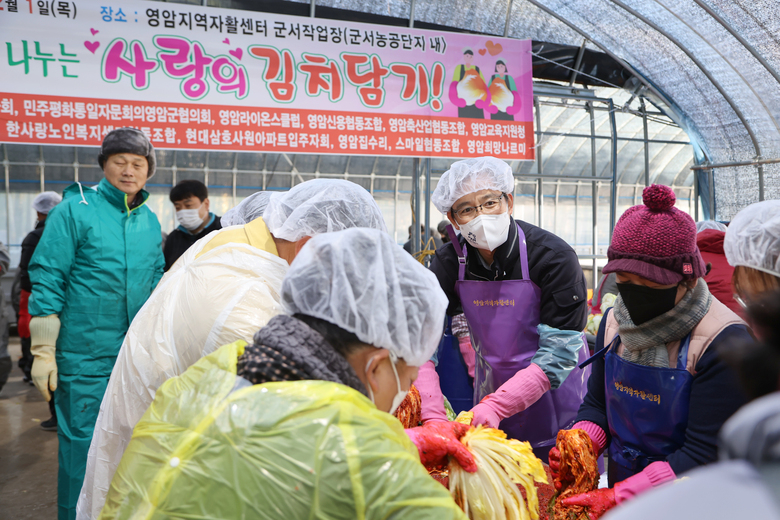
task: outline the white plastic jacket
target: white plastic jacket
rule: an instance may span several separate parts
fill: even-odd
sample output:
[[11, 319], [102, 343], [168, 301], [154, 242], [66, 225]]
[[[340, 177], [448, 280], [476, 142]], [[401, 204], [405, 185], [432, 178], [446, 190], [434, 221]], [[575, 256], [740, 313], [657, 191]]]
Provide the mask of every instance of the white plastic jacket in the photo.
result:
[[[165, 275], [149, 299], [133, 320], [116, 361], [100, 410], [89, 451], [85, 477], [77, 507], [77, 520], [96, 519], [100, 513], [113, 475], [131, 438], [133, 429], [155, 397], [155, 392], [169, 378], [180, 375], [201, 358], [221, 346], [241, 339], [251, 341], [253, 334], [265, 325], [269, 319], [281, 312], [280, 293], [282, 280], [288, 268], [287, 262], [278, 257], [269, 232], [261, 218], [246, 225], [247, 233], [236, 233], [241, 227], [230, 227], [211, 233], [194, 244]], [[225, 241], [225, 236], [239, 236], [249, 236], [248, 243]]]

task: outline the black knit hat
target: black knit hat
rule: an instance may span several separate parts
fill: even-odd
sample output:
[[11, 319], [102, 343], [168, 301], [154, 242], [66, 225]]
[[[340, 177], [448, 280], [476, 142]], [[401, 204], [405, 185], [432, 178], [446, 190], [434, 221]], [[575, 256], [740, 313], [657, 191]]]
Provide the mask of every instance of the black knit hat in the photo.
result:
[[122, 127], [114, 130], [108, 133], [103, 140], [98, 158], [99, 164], [102, 170], [106, 161], [111, 155], [122, 153], [131, 153], [137, 155], [143, 156], [147, 159], [148, 167], [148, 179], [154, 175], [156, 168], [156, 160], [154, 147], [143, 132], [134, 128], [126, 127]]

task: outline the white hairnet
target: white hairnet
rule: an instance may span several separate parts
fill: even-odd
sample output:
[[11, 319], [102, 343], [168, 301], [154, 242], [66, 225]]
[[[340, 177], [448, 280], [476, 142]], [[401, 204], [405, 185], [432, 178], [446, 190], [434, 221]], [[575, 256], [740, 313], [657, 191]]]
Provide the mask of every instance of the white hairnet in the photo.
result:
[[397, 245], [387, 233], [374, 229], [355, 228], [333, 233], [322, 234], [311, 239], [297, 255], [282, 283], [282, 304], [290, 314], [298, 313], [322, 319], [353, 333], [363, 342], [389, 350], [413, 366], [420, 366], [430, 359], [437, 347], [441, 338], [448, 301], [435, 275]]
[[221, 218], [221, 223], [222, 227], [226, 227], [236, 225], [244, 225], [260, 217], [262, 217], [271, 196], [271, 192], [260, 191], [253, 194], [244, 199], [237, 205], [226, 212]]
[[514, 179], [511, 168], [506, 162], [490, 156], [463, 160], [455, 162], [441, 177], [431, 197], [432, 202], [441, 212], [446, 214], [457, 200], [466, 195], [485, 189], [496, 190], [505, 193], [513, 193], [514, 187]]
[[45, 191], [35, 197], [32, 204], [33, 209], [38, 212], [44, 214], [48, 214], [52, 208], [62, 201], [62, 197], [57, 193], [53, 191]]
[[697, 234], [701, 232], [708, 229], [712, 229], [725, 232], [728, 228], [723, 224], [713, 220], [706, 220], [704, 221], [700, 221], [696, 223]]
[[727, 228], [724, 243], [724, 251], [730, 265], [735, 267], [740, 266], [750, 267], [780, 277], [780, 200], [770, 200], [753, 204], [745, 208], [736, 215]]
[[380, 209], [367, 190], [350, 181], [334, 179], [315, 179], [297, 185], [287, 192], [273, 194], [263, 215], [264, 221], [274, 237], [294, 242], [304, 237], [356, 227], [372, 228], [386, 231], [386, 226]]

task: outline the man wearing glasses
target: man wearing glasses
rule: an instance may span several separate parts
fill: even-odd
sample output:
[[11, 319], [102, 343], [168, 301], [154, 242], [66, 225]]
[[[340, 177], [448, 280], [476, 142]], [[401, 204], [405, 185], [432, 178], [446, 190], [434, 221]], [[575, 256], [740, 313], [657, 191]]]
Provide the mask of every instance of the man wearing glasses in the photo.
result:
[[[576, 253], [561, 238], [536, 226], [512, 219], [514, 179], [511, 168], [504, 162], [491, 156], [455, 162], [441, 178], [432, 196], [432, 203], [446, 215], [459, 236], [450, 228], [452, 242], [437, 250], [431, 266], [449, 300], [448, 315], [465, 314], [476, 358], [474, 385], [473, 423], [502, 428], [511, 437], [530, 442], [537, 456], [546, 461], [549, 450], [555, 443], [558, 430], [572, 425], [585, 393], [589, 369], [581, 370], [575, 366], [587, 358], [582, 335], [587, 320], [586, 283]], [[445, 419], [443, 400], [433, 362], [421, 367], [417, 384], [423, 396], [423, 417]]]

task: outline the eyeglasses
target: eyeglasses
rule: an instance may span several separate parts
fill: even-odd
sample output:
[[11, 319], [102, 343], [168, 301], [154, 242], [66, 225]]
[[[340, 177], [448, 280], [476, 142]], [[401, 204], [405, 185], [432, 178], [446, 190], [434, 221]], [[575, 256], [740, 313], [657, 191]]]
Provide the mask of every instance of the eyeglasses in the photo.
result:
[[501, 202], [504, 198], [504, 193], [494, 199], [491, 199], [477, 206], [469, 206], [456, 211], [452, 210], [455, 217], [464, 223], [469, 221], [476, 217], [477, 213], [481, 212], [489, 214], [496, 213], [500, 210]]

